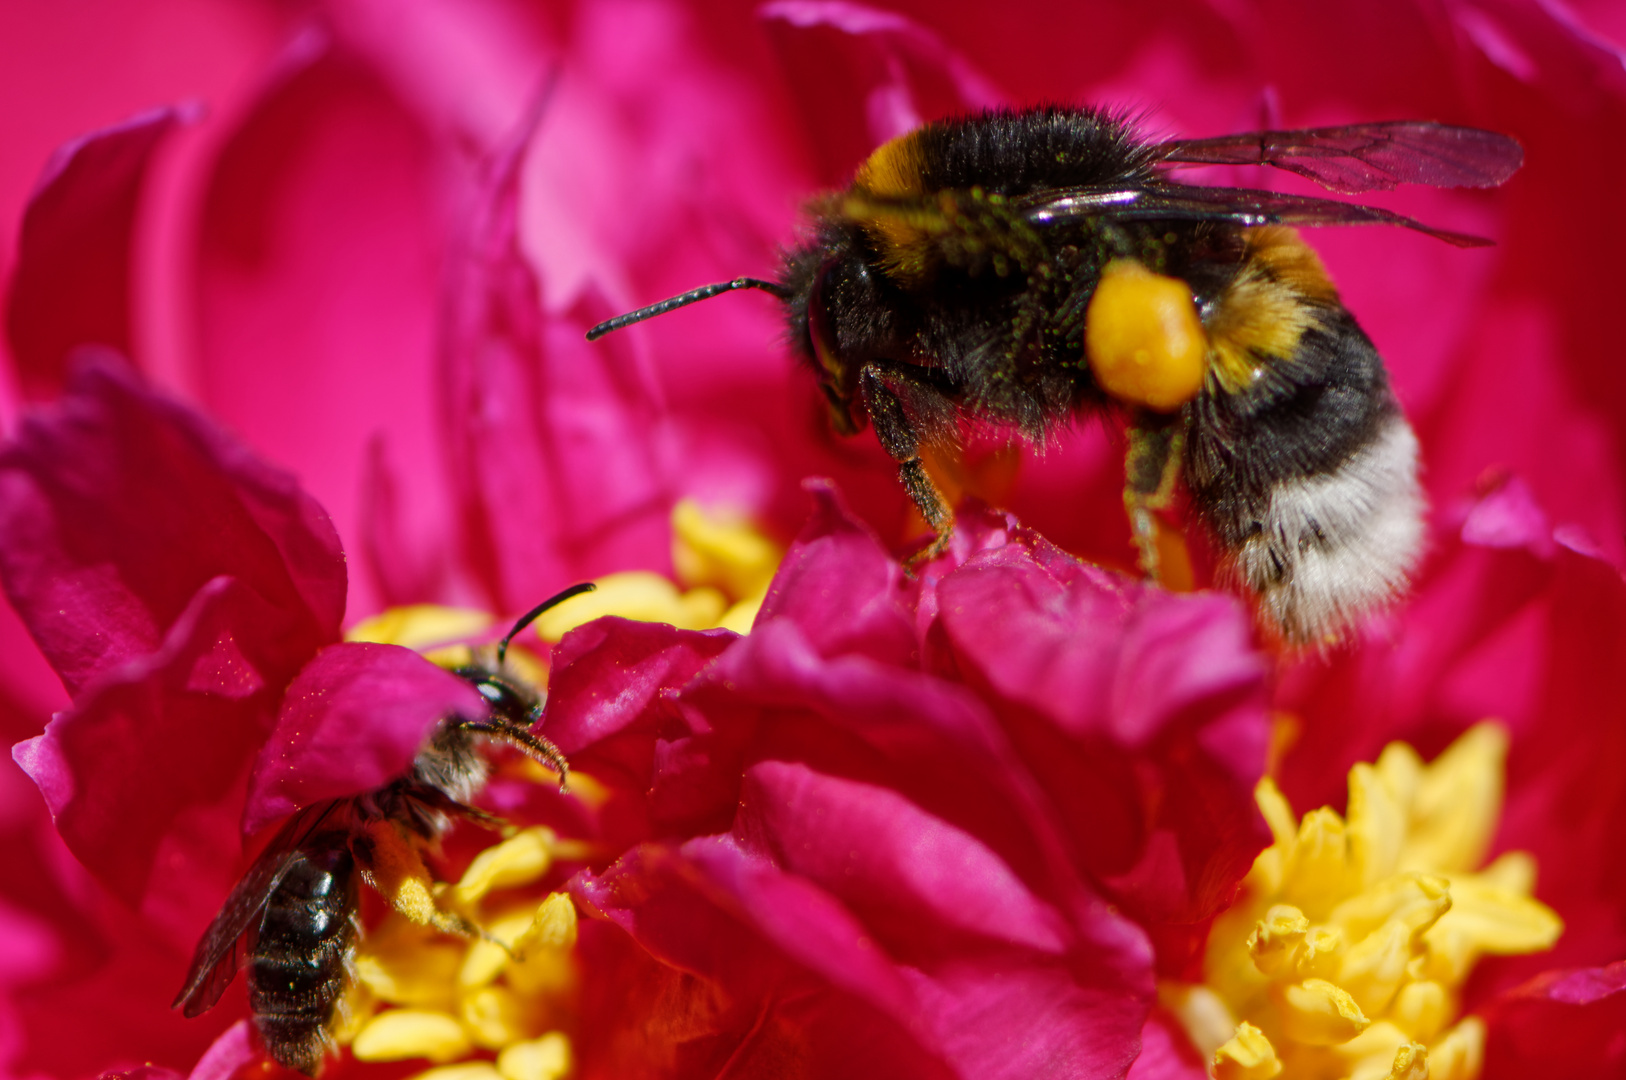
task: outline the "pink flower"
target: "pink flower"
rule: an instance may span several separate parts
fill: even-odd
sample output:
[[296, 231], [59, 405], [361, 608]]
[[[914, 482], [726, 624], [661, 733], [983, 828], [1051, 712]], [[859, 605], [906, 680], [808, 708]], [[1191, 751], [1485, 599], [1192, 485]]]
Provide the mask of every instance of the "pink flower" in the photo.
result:
[[[588, 993], [581, 1050], [584, 1075], [706, 1075], [727, 1059], [754, 1075], [777, 1055], [794, 1054], [817, 1076], [871, 1067], [916, 1075], [1115, 1075], [1132, 1060], [1152, 986], [1152, 941], [1169, 943], [1182, 963], [1193, 932], [1228, 903], [1263, 839], [1249, 793], [1264, 763], [1264, 667], [1248, 647], [1240, 610], [1221, 596], [1176, 597], [1101, 573], [995, 514], [968, 520], [954, 558], [915, 582], [822, 485], [814, 517], [787, 558], [752, 633], [744, 638], [604, 620], [572, 632], [556, 655], [548, 729], [585, 772], [611, 781], [618, 800], [603, 810], [628, 853], [572, 882], [577, 902], [687, 979], [653, 975], [633, 999]], [[589, 922], [594, 960], [649, 974], [648, 959], [626, 954], [625, 938]], [[682, 1031], [675, 1047], [642, 1042], [644, 1029]]]

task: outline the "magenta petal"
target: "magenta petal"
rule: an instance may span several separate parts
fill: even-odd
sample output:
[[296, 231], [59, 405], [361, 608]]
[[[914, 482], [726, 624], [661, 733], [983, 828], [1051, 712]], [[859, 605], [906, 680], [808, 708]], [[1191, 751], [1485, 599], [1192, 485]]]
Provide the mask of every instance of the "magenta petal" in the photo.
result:
[[814, 513], [782, 563], [756, 621], [759, 626], [778, 617], [792, 620], [823, 655], [860, 651], [894, 663], [908, 662], [918, 651], [913, 619], [909, 611], [901, 566], [891, 558], [868, 527], [852, 515], [828, 480], [809, 480], [803, 484], [813, 497]]
[[37, 399], [56, 395], [66, 377], [68, 356], [77, 345], [97, 344], [130, 353], [130, 290], [131, 246], [137, 206], [152, 155], [177, 124], [194, 119], [196, 108], [162, 107], [80, 137], [60, 147], [48, 162], [24, 213], [18, 244], [18, 256], [7, 300], [6, 333], [24, 393]]
[[[650, 1029], [678, 1032], [671, 1044], [657, 1049], [666, 1067], [650, 1074], [666, 1075], [673, 1052], [679, 1054], [677, 1076], [781, 1077], [786, 1059], [808, 1076], [880, 1075], [945, 1080], [957, 1075], [929, 1053], [892, 1014], [907, 997], [907, 988], [883, 960], [863, 948], [862, 929], [817, 890], [777, 874], [770, 865], [743, 858], [728, 842], [709, 839], [679, 848], [650, 844], [634, 849], [601, 875], [581, 874], [571, 881], [573, 896], [585, 910], [622, 928], [663, 968], [684, 972], [687, 992], [662, 995], [648, 1009], [630, 1013], [623, 998], [611, 1014], [591, 1020], [600, 1032], [626, 1026], [637, 1038]], [[860, 985], [868, 997], [834, 986], [797, 965], [735, 910], [729, 887], [740, 888], [740, 878], [753, 874], [775, 880], [757, 885], [784, 908], [787, 920], [801, 914], [811, 930], [852, 964], [846, 986]], [[587, 1062], [586, 1075], [629, 1075], [623, 1062], [619, 1072], [600, 1072]], [[709, 862], [703, 874], [685, 856], [692, 852]], [[891, 1008], [876, 1008], [875, 997], [890, 998]], [[698, 1011], [685, 1008], [688, 999], [704, 1004]]]
[[186, 1080], [230, 1080], [242, 1068], [260, 1058], [262, 1053], [248, 1020], [239, 1020], [222, 1033], [196, 1063]]
[[470, 682], [399, 646], [369, 643], [339, 643], [323, 649], [303, 669], [288, 688], [275, 727], [256, 760], [244, 813], [244, 834], [253, 833], [300, 808], [323, 800], [365, 793], [403, 775], [440, 720], [453, 716], [479, 720], [487, 714], [487, 705]]
[[1025, 760], [1069, 820], [1072, 836], [1088, 870], [1143, 922], [1195, 925], [1225, 906], [1268, 837], [1253, 802], [1252, 788], [1262, 774], [1269, 726], [1267, 668], [1252, 646], [1248, 618], [1232, 599], [1216, 594], [1176, 595], [1149, 588], [1113, 589], [1086, 575], [1066, 585], [1015, 546], [974, 558], [938, 584], [940, 616], [957, 668], [973, 684], [986, 686]]
[[1626, 1072], [1626, 959], [1604, 967], [1552, 971], [1502, 996], [1486, 1011], [1489, 1025], [1484, 1074], [1485, 1080], [1505, 1080], [1536, 1075], [1575, 1078], [1617, 1076]]
[[821, 159], [821, 178], [827, 185], [842, 185], [876, 145], [930, 120], [1005, 103], [1004, 94], [925, 25], [892, 11], [843, 0], [776, 0], [761, 7], [759, 16], [766, 22]]
[[[223, 577], [208, 583], [174, 622], [159, 649], [108, 672], [48, 725], [44, 734], [16, 745], [12, 756], [41, 789], [63, 839], [75, 856], [112, 890], [160, 921], [184, 926], [200, 905], [195, 882], [220, 876], [209, 870], [238, 845], [229, 820], [218, 808], [241, 789], [250, 759], [270, 728], [278, 685], [255, 667], [242, 648], [243, 628], [264, 624], [272, 615], [261, 597], [234, 579]], [[160, 854], [167, 870], [148, 879]]]
[[260, 598], [260, 621], [240, 626], [234, 644], [273, 687], [283, 685], [316, 648], [337, 638], [345, 600], [345, 564], [337, 537], [324, 512], [289, 475], [257, 459], [241, 444], [189, 409], [151, 391], [117, 358], [100, 357], [77, 368], [60, 403], [24, 419], [16, 441], [0, 452], [0, 573], [10, 599], [72, 695], [102, 672], [153, 653], [205, 582], [228, 575]]

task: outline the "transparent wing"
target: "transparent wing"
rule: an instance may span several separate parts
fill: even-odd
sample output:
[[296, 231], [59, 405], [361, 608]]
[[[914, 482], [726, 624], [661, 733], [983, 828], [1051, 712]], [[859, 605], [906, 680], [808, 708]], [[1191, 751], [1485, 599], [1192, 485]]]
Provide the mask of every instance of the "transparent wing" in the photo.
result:
[[197, 945], [183, 989], [172, 1004], [190, 1019], [212, 1008], [236, 974], [248, 947], [245, 937], [298, 853], [301, 844], [317, 830], [345, 800], [335, 800], [307, 807], [293, 814], [242, 877]]
[[1130, 189], [1081, 188], [1058, 189], [1012, 200], [1012, 204], [1032, 224], [1041, 227], [1096, 221], [1214, 221], [1246, 226], [1277, 224], [1310, 226], [1379, 224], [1402, 226], [1461, 247], [1489, 246], [1493, 240], [1434, 228], [1416, 220], [1383, 209], [1320, 198], [1249, 189], [1160, 184]]
[[1390, 189], [1403, 182], [1442, 187], [1490, 187], [1504, 182], [1523, 164], [1523, 148], [1511, 137], [1484, 130], [1419, 121], [1397, 121], [1324, 128], [1255, 132], [1206, 139], [1176, 140], [1161, 144], [1161, 161], [1170, 164], [1209, 165], [1269, 165], [1302, 175], [1334, 191], [1347, 194]]

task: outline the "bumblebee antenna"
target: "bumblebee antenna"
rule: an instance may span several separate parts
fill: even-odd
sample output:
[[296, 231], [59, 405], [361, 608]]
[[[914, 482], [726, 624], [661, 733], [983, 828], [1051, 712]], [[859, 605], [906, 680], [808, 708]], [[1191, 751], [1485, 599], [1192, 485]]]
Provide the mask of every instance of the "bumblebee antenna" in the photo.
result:
[[600, 323], [586, 332], [586, 340], [591, 341], [618, 329], [733, 290], [751, 288], [768, 292], [781, 300], [789, 300], [793, 295], [792, 291], [779, 283], [755, 278], [741, 277], [731, 281], [705, 286]]
[[507, 649], [511, 640], [543, 614], [555, 606], [573, 597], [597, 589], [595, 584], [588, 582], [572, 586], [547, 599], [519, 618], [509, 632], [500, 640], [497, 651], [497, 663], [500, 668], [504, 662]]

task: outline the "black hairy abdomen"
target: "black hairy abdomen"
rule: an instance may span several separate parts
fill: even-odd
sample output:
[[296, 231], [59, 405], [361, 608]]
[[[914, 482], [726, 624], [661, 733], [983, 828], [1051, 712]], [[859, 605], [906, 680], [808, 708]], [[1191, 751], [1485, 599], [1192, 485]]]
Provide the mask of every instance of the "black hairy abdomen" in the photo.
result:
[[1260, 528], [1273, 486], [1336, 472], [1377, 439], [1385, 420], [1398, 410], [1377, 350], [1346, 309], [1328, 306], [1319, 310], [1316, 324], [1305, 332], [1291, 360], [1272, 363], [1258, 385], [1240, 392], [1227, 392], [1209, 383], [1193, 404], [1194, 415], [1189, 424], [1184, 476], [1197, 509], [1224, 542], [1234, 547]]
[[320, 1066], [327, 1047], [326, 1031], [344, 987], [355, 939], [356, 884], [353, 857], [341, 839], [332, 846], [308, 847], [300, 851], [268, 900], [249, 961], [247, 976], [250, 1004], [257, 1027], [270, 1055], [283, 1065], [313, 1076]]

